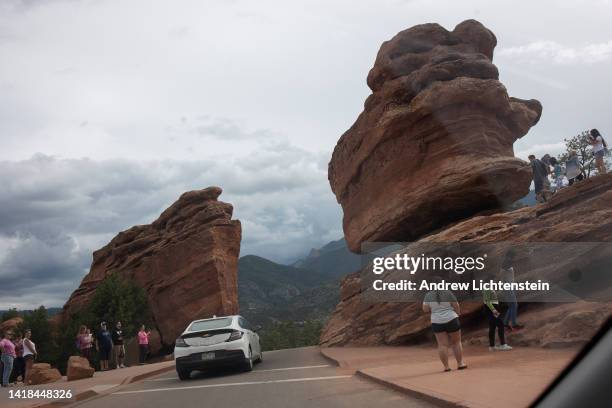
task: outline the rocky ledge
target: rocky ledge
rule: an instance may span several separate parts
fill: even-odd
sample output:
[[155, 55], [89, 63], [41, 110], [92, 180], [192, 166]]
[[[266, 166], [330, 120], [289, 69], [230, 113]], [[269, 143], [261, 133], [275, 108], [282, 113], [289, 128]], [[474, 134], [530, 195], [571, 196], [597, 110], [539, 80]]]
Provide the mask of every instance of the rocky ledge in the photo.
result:
[[[612, 236], [612, 173], [593, 177], [560, 191], [548, 203], [487, 216], [478, 216], [455, 224], [442, 231], [423, 238], [419, 242], [595, 242], [611, 242]], [[321, 334], [321, 344], [325, 346], [351, 345], [394, 345], [420, 342], [431, 336], [429, 316], [422, 312], [418, 303], [365, 303], [360, 298], [361, 291], [360, 272], [346, 276], [341, 284], [341, 300]], [[595, 302], [578, 301], [571, 303], [536, 304], [521, 305], [519, 320], [526, 326], [524, 330], [511, 335], [513, 344], [552, 347], [581, 344], [589, 340], [597, 329], [612, 311], [612, 301]], [[482, 313], [482, 303], [466, 303], [461, 305], [462, 311], [463, 336], [471, 343], [485, 343], [485, 317]], [[612, 299], [609, 287], [597, 287], [594, 291], [607, 291], [603, 299]], [[558, 260], [552, 260], [550, 270], [555, 271], [555, 261], [560, 265], [564, 262], [563, 254], [559, 254]], [[612, 260], [612, 253], [598, 254]], [[515, 280], [522, 280], [519, 273]], [[610, 252], [611, 247], [606, 245], [606, 250]]]

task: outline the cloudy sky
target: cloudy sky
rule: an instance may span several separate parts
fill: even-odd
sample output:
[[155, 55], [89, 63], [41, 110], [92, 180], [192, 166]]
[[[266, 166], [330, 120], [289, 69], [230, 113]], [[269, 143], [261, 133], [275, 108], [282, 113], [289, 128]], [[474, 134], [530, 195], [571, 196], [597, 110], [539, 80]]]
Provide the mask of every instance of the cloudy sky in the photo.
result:
[[562, 139], [596, 126], [606, 135], [612, 133], [609, 75], [612, 70], [612, 1], [416, 1], [404, 0], [340, 1], [205, 1], [5, 0], [0, 3], [0, 284], [0, 307], [61, 306], [90, 266], [92, 250], [104, 245], [114, 234], [135, 224], [149, 223], [184, 191], [218, 185], [224, 188], [222, 199], [235, 205], [235, 216], [243, 222], [243, 254], [255, 253], [283, 263], [341, 236], [341, 212], [327, 184], [326, 165], [338, 137], [354, 122], [369, 91], [364, 81], [381, 43], [401, 30], [418, 23], [437, 22], [450, 29], [466, 18], [477, 18], [495, 32], [499, 40], [494, 60], [501, 72], [501, 79], [514, 97], [537, 98], [545, 105], [542, 120], [515, 148], [517, 155], [560, 151]]

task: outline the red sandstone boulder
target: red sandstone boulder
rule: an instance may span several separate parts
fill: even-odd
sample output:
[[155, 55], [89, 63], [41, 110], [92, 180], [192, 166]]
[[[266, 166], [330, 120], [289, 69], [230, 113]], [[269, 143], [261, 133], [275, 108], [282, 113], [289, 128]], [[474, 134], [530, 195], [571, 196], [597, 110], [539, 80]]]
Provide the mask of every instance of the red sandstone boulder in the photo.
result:
[[[417, 244], [425, 242], [511, 242], [515, 243], [536, 242], [611, 242], [612, 236], [612, 173], [591, 178], [559, 191], [548, 203], [487, 216], [477, 216], [422, 239]], [[359, 272], [346, 276], [341, 283], [341, 300], [323, 330], [320, 341], [322, 345], [329, 346], [351, 344], [357, 345], [402, 344], [424, 341], [431, 335], [429, 316], [423, 313], [418, 303], [363, 302]], [[551, 347], [561, 347], [582, 344], [588, 340], [612, 311], [611, 293], [612, 287], [602, 279], [599, 286], [591, 288], [592, 293], [603, 300], [598, 302], [579, 301], [565, 304], [553, 303], [524, 305], [519, 314], [519, 321], [526, 326], [524, 331], [512, 334], [511, 342], [520, 345]], [[471, 342], [484, 342], [485, 330], [479, 325], [485, 323], [481, 302], [461, 304], [462, 312], [463, 336]], [[561, 252], [557, 258], [550, 260], [548, 275], [542, 277], [550, 281], [566, 278], [559, 273], [567, 259]], [[590, 254], [612, 260], [612, 247], [606, 244], [603, 248], [605, 253]], [[516, 281], [522, 281], [521, 273], [517, 273]]]
[[15, 317], [0, 323], [0, 333], [4, 333], [7, 330], [15, 330], [23, 321], [24, 320], [20, 317]]
[[86, 358], [78, 356], [71, 356], [68, 361], [67, 366], [67, 380], [70, 381], [93, 377], [95, 369], [90, 366], [89, 362]]
[[514, 157], [513, 143], [525, 134], [540, 118], [542, 107], [537, 100], [526, 101], [509, 97], [505, 87], [498, 80], [498, 70], [491, 62], [496, 39], [492, 32], [472, 19], [460, 24], [451, 32], [436, 24], [419, 25], [401, 32], [381, 46], [374, 65], [368, 76], [368, 84], [373, 92], [366, 100], [364, 110], [353, 125], [338, 141], [329, 164], [329, 179], [332, 189], [344, 211], [343, 223], [346, 241], [352, 251], [359, 252], [361, 243], [367, 241], [410, 241], [443, 226], [486, 210], [498, 209], [528, 194], [532, 171], [527, 163]]
[[146, 291], [157, 333], [153, 344], [157, 350], [161, 345], [170, 346], [191, 320], [219, 315], [234, 314], [238, 312], [237, 288], [237, 263], [240, 249], [241, 225], [238, 220], [232, 220], [233, 205], [216, 200], [223, 191], [218, 186], [209, 188], [185, 193], [150, 225], [136, 226], [120, 233], [104, 247], [94, 252], [91, 269], [63, 307], [63, 319], [68, 318], [87, 304], [99, 283], [111, 273], [116, 272], [133, 281]]
[[30, 377], [30, 385], [45, 384], [58, 381], [62, 378], [60, 372], [55, 368], [51, 368], [50, 364], [44, 363], [36, 363], [32, 365]]

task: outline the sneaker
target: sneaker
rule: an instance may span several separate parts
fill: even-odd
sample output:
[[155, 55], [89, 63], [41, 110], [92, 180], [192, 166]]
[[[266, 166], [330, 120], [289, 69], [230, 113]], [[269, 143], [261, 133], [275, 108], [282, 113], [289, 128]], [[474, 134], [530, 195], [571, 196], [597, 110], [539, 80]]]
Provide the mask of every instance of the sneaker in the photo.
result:
[[504, 345], [494, 347], [496, 350], [505, 351], [512, 350], [512, 347], [506, 344], [502, 344]]
[[489, 351], [496, 351], [496, 347], [489, 346]]
[[126, 368], [126, 366], [122, 364], [121, 363], [120, 368]]

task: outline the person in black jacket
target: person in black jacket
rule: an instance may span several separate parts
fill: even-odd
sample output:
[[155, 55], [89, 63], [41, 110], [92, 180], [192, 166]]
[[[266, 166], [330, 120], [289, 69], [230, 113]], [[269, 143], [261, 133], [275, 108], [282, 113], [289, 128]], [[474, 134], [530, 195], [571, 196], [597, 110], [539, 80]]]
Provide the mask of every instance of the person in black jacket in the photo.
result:
[[118, 321], [115, 328], [112, 332], [113, 351], [116, 368], [125, 368], [124, 362], [125, 356], [124, 338], [123, 337], [122, 322]]

